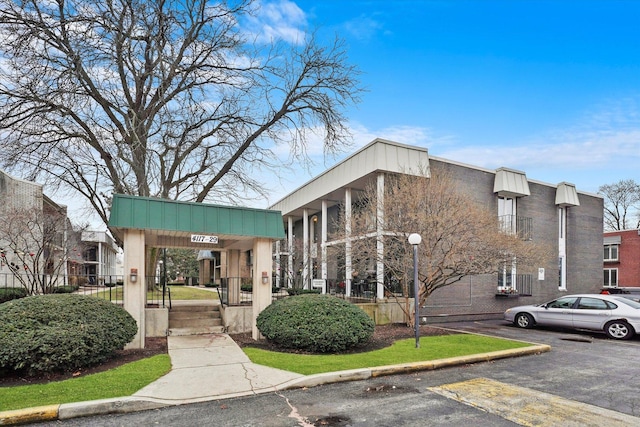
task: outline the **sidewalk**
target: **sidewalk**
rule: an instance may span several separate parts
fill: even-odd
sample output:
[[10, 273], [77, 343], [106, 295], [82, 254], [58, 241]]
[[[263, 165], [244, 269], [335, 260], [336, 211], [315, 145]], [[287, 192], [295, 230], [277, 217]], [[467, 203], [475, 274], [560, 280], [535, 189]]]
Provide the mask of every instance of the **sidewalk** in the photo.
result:
[[373, 377], [424, 370], [431, 370], [451, 366], [550, 351], [550, 346], [533, 344], [525, 348], [431, 361], [327, 373], [306, 376], [252, 363], [239, 346], [226, 334], [206, 334], [208, 335], [168, 336], [168, 349], [172, 365], [172, 371], [128, 397], [56, 405], [12, 411], [0, 412], [0, 425], [10, 425], [48, 420], [65, 419], [85, 416], [146, 410], [167, 406], [252, 395], [293, 388], [311, 387], [322, 384], [365, 379]]

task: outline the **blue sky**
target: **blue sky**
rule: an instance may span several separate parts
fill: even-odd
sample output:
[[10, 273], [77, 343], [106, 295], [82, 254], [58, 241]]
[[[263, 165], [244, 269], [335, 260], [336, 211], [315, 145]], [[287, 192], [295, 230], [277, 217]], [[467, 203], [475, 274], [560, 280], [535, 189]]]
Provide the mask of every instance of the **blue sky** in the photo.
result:
[[276, 36], [293, 43], [316, 29], [320, 40], [330, 41], [337, 35], [347, 43], [350, 61], [363, 71], [361, 79], [366, 90], [361, 103], [346, 112], [353, 135], [353, 149], [337, 157], [323, 158], [321, 140], [316, 141], [311, 150], [316, 166], [310, 171], [287, 172], [267, 201], [253, 203], [257, 207], [266, 207], [376, 137], [426, 147], [431, 155], [486, 168], [506, 167], [525, 171], [529, 179], [555, 184], [564, 181], [576, 184], [578, 190], [595, 193], [599, 186], [630, 178], [639, 181], [640, 147], [640, 1], [592, 0], [468, 0], [464, 1], [424, 0], [258, 0], [262, 7], [255, 19], [244, 23], [250, 31], [265, 38]]
[[[285, 28], [309, 31], [317, 27], [319, 37], [328, 39], [338, 35], [347, 42], [350, 60], [363, 71], [362, 82], [367, 90], [360, 104], [347, 112], [357, 148], [377, 137], [427, 147], [431, 155], [492, 169], [503, 166], [525, 171], [529, 179], [556, 184], [563, 181], [575, 183], [579, 190], [595, 193], [600, 185], [631, 178], [640, 181], [637, 170], [640, 159], [640, 2], [572, 0], [544, 1], [503, 0], [449, 1], [308, 0], [267, 2], [263, 5], [282, 11], [278, 21]], [[272, 202], [310, 178], [310, 173], [285, 180]], [[320, 172], [341, 158], [323, 159], [317, 156], [318, 166], [313, 172]]]

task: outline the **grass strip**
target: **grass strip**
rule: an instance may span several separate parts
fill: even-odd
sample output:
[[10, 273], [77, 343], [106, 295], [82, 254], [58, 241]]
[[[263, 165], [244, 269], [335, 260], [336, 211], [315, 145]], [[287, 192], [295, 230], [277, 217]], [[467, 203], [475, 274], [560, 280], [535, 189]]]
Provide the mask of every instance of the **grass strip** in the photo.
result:
[[169, 372], [171, 368], [171, 362], [168, 354], [161, 354], [126, 364], [108, 371], [65, 380], [41, 384], [7, 387], [0, 387], [0, 410], [4, 411], [48, 405], [128, 396]]
[[[192, 287], [176, 286], [172, 286], [170, 289], [172, 300], [219, 300], [217, 291], [210, 291]], [[121, 301], [123, 298], [123, 291], [122, 287], [115, 287], [113, 288], [104, 290], [91, 295], [99, 298], [114, 301]], [[147, 292], [147, 298], [149, 299], [158, 298], [158, 292]]]
[[383, 349], [363, 353], [319, 355], [298, 354], [275, 352], [247, 346], [243, 349], [252, 362], [263, 365], [307, 375], [353, 369], [373, 367], [432, 360], [526, 347], [531, 344], [484, 336], [464, 334], [454, 334], [452, 335], [420, 337], [420, 348], [415, 349], [415, 339], [408, 339], [398, 340], [392, 345]]

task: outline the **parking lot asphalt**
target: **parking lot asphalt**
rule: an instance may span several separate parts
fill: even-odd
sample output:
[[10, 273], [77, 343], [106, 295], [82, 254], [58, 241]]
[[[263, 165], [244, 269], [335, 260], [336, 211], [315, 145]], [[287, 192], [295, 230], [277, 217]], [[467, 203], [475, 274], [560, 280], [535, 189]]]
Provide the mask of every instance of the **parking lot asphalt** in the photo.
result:
[[[614, 341], [598, 333], [541, 328], [522, 330], [499, 320], [473, 322], [459, 322], [437, 325], [451, 329], [539, 343], [552, 347], [550, 351], [524, 357], [504, 358], [469, 364], [464, 363], [430, 371], [417, 371], [336, 383], [322, 382], [320, 387], [281, 389], [275, 392], [227, 399], [211, 406], [207, 402], [178, 407], [170, 405], [159, 410], [65, 420], [64, 424], [72, 426], [97, 425], [196, 425], [221, 423], [225, 425], [264, 425], [267, 419], [272, 426], [302, 425], [296, 420], [349, 420], [347, 425], [407, 425], [459, 425], [462, 420], [480, 425], [558, 425], [597, 426], [640, 425], [640, 399], [637, 395], [634, 379], [640, 372], [637, 362], [640, 341], [638, 337], [628, 341]], [[295, 422], [282, 415], [288, 413], [297, 417]], [[429, 414], [429, 423], [421, 421], [424, 414]], [[388, 411], [388, 405], [393, 405], [393, 411]]]

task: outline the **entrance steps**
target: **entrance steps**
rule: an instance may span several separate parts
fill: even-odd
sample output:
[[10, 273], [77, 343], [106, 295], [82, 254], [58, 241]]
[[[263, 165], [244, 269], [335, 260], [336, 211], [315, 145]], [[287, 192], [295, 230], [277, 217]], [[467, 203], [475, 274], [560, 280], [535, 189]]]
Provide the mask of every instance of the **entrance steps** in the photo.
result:
[[225, 330], [222, 321], [219, 301], [176, 301], [172, 303], [172, 307], [169, 313], [169, 335], [176, 336], [221, 333]]

